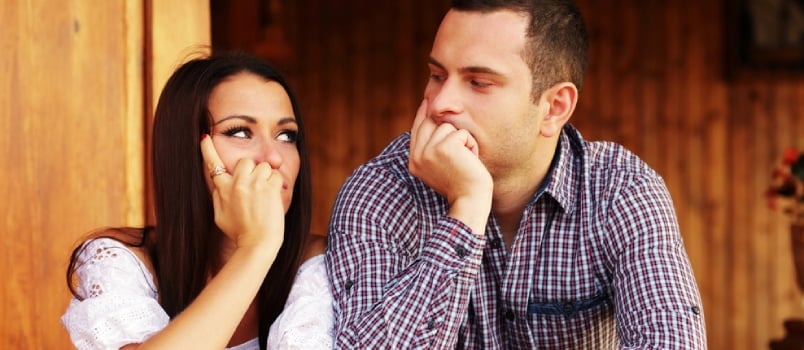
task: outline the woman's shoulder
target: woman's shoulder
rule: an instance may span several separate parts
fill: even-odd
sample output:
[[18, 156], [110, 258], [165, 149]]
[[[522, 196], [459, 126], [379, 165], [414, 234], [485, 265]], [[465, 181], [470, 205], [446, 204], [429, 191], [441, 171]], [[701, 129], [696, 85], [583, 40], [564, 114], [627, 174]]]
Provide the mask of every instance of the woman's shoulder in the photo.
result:
[[104, 285], [108, 288], [130, 288], [137, 285], [149, 294], [155, 294], [156, 290], [155, 275], [152, 263], [147, 248], [139, 241], [133, 240], [131, 236], [121, 235], [118, 229], [108, 229], [96, 232], [82, 242], [73, 255], [71, 266], [76, 276], [76, 295], [83, 298], [93, 296], [93, 288], [97, 288], [97, 285]]
[[91, 233], [80, 245], [75, 254], [79, 262], [98, 261], [107, 257], [117, 257], [122, 252], [129, 255], [133, 255], [147, 269], [150, 274], [154, 274], [153, 264], [147, 242], [149, 229], [129, 228], [104, 228]]
[[151, 263], [141, 244], [119, 235], [117, 231], [102, 230], [90, 235], [75, 251], [70, 265], [73, 297], [61, 320], [77, 348], [118, 348], [124, 344], [141, 342], [168, 325], [169, 318], [158, 302], [158, 295], [152, 274], [146, 267], [146, 262]]

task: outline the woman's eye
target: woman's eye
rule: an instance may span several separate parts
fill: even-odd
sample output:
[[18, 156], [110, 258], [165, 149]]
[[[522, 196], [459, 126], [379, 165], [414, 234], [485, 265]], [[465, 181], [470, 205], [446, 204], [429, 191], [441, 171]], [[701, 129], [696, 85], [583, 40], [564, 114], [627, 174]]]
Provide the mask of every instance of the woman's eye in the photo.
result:
[[299, 132], [291, 130], [288, 130], [281, 132], [277, 137], [278, 140], [282, 142], [294, 143], [297, 141], [298, 133]]
[[252, 135], [251, 130], [245, 127], [234, 127], [229, 129], [224, 132], [224, 135], [231, 137], [246, 139], [250, 138]]

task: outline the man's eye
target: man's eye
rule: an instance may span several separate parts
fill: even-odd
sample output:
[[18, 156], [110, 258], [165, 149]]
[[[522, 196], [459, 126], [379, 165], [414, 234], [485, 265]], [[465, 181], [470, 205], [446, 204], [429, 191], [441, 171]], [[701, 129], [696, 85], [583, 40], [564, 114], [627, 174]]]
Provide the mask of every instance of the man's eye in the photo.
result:
[[437, 82], [440, 82], [444, 81], [444, 76], [439, 74], [433, 73], [430, 74], [430, 79]]
[[282, 142], [294, 143], [297, 141], [298, 133], [297, 131], [289, 130], [280, 133], [277, 137], [278, 140]]
[[470, 82], [472, 86], [480, 88], [484, 88], [489, 86], [492, 84], [476, 80], [471, 80]]
[[251, 137], [251, 132], [248, 128], [244, 127], [234, 127], [225, 131], [224, 134], [230, 137], [240, 138], [247, 139]]

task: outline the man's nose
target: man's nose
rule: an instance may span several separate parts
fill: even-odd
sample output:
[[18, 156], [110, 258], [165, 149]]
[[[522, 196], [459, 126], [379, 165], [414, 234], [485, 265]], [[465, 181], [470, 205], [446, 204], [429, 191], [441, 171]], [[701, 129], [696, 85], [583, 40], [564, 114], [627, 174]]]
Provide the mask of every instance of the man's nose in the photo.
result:
[[432, 117], [440, 117], [455, 114], [459, 114], [463, 112], [463, 104], [459, 82], [455, 79], [447, 79], [436, 89], [432, 93], [429, 97], [429, 112]]

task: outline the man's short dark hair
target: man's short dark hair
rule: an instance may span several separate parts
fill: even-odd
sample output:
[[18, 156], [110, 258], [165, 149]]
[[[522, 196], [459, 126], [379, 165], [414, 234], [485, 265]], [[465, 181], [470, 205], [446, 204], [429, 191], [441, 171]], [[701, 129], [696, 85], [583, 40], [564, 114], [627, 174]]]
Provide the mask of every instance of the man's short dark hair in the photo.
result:
[[527, 15], [530, 21], [527, 31], [527, 41], [523, 58], [531, 69], [534, 100], [538, 98], [544, 90], [557, 83], [568, 81], [574, 83], [580, 90], [587, 65], [589, 40], [585, 26], [579, 10], [571, 0], [453, 0], [452, 8], [459, 11], [471, 11], [488, 12], [507, 10]]

